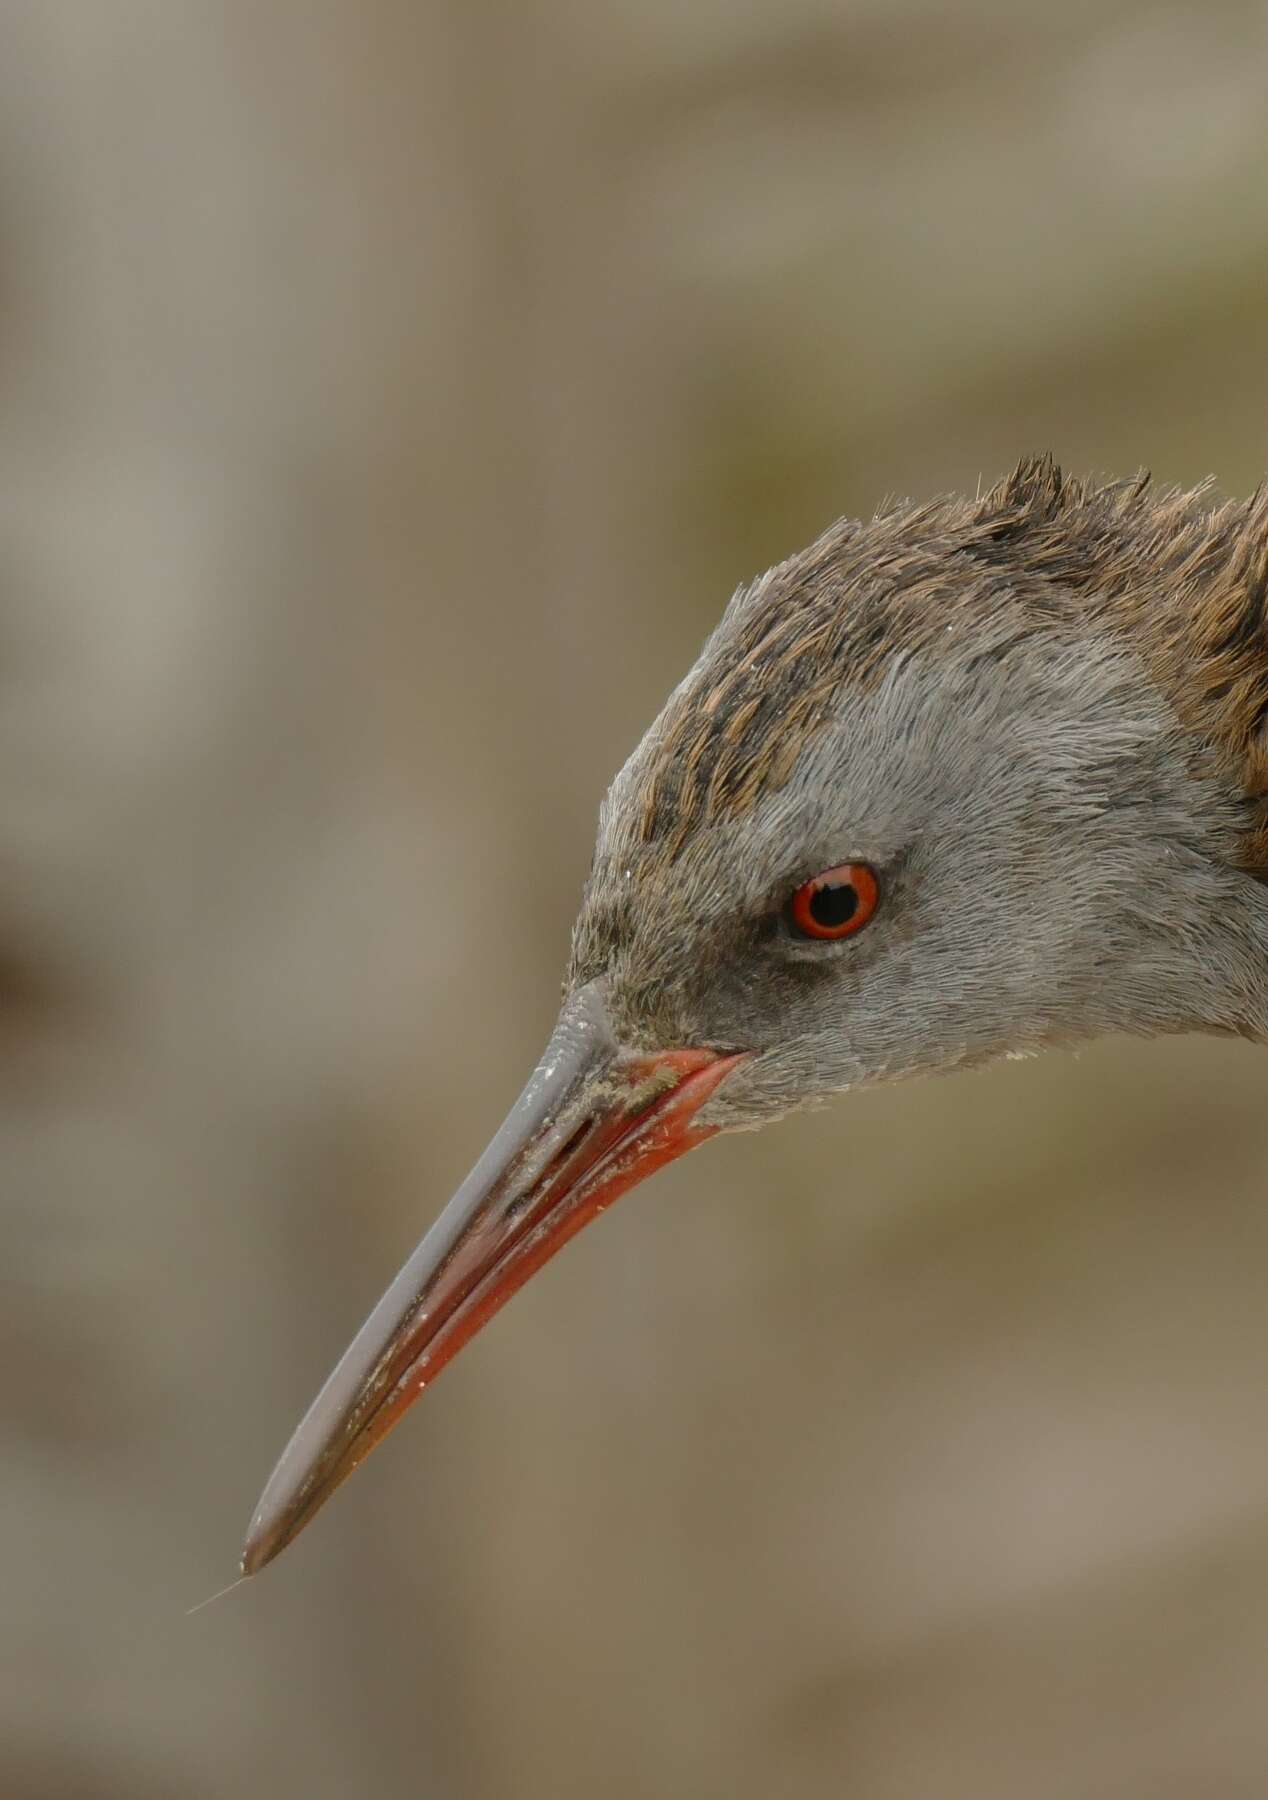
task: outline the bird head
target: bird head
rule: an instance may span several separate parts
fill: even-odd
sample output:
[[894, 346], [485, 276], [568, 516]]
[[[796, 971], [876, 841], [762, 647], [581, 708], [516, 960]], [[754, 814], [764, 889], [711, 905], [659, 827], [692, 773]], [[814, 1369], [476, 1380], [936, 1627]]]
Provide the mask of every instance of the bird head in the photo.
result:
[[893, 508], [866, 524], [842, 523], [736, 595], [700, 656], [610, 787], [576, 926], [559, 1021], [541, 1061], [501, 1131], [376, 1308], [290, 1442], [252, 1521], [243, 1567], [253, 1572], [281, 1549], [491, 1314], [582, 1225], [655, 1168], [720, 1130], [751, 1128], [854, 1087], [1122, 1030], [1143, 1033], [1204, 1029], [1263, 1035], [1268, 1024], [1264, 779], [1250, 725], [1268, 715], [1262, 508], [1202, 509], [1198, 495], [1149, 497], [1143, 483], [1085, 488], [1044, 459], [1026, 463], [983, 500]]

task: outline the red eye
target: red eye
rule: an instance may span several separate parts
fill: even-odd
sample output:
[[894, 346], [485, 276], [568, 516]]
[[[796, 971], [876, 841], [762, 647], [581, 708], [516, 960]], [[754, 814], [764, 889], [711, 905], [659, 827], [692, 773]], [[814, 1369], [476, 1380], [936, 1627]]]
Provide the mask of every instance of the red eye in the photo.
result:
[[873, 916], [879, 900], [879, 888], [875, 871], [866, 863], [847, 863], [828, 869], [803, 884], [794, 894], [789, 904], [789, 917], [794, 928], [801, 936], [822, 940], [842, 939], [861, 929]]

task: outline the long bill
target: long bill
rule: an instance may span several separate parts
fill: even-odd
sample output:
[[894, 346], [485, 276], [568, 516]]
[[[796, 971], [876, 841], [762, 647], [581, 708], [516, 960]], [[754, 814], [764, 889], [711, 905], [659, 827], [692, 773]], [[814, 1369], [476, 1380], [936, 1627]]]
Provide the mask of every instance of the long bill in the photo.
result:
[[380, 1300], [299, 1425], [267, 1483], [249, 1528], [241, 1563], [243, 1574], [254, 1574], [284, 1549], [464, 1345], [526, 1280], [588, 1222], [631, 1187], [717, 1130], [696, 1120], [700, 1107], [742, 1057], [697, 1047], [634, 1055], [619, 1048], [609, 1025], [600, 992], [592, 983], [567, 1002], [541, 1061], [484, 1154]]

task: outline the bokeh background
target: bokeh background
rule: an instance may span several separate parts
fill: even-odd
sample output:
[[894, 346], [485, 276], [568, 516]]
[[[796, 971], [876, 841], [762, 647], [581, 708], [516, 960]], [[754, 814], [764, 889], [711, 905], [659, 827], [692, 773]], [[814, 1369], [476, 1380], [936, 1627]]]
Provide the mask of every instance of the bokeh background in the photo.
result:
[[1051, 447], [1069, 466], [1250, 489], [1268, 468], [1268, 14], [1263, 5], [1011, 0], [500, 0], [3, 0], [0, 14], [0, 1792], [14, 1800], [729, 1798], [1230, 1800], [1268, 1787], [1268, 1063], [1247, 1045], [1127, 1043], [864, 1096], [679, 1164], [570, 1249], [474, 1344], [376, 1460], [267, 1576], [186, 1617], [226, 1579], [263, 1476], [329, 1365], [514, 1096], [548, 1029], [601, 791], [737, 584], [841, 514], [998, 475], [1024, 451]]

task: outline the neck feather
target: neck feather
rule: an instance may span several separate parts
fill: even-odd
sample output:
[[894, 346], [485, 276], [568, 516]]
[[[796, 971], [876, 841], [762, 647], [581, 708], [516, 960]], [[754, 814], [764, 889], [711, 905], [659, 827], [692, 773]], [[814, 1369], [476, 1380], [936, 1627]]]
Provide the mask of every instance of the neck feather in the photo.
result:
[[1199, 741], [1213, 768], [1239, 795], [1243, 821], [1237, 861], [1247, 872], [1268, 883], [1268, 493], [1262, 488], [1248, 501], [1212, 505], [1207, 489], [1154, 493], [1145, 477], [1097, 488], [1064, 475], [1048, 457], [1026, 462], [979, 504], [978, 518], [997, 554], [1077, 595], [1092, 622], [1129, 642], [1186, 729]]

